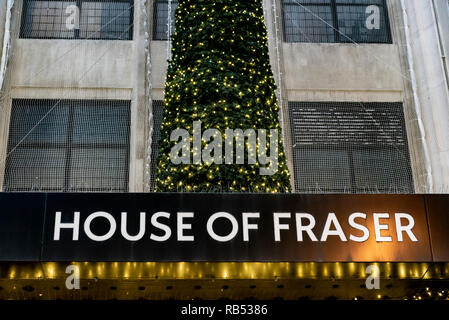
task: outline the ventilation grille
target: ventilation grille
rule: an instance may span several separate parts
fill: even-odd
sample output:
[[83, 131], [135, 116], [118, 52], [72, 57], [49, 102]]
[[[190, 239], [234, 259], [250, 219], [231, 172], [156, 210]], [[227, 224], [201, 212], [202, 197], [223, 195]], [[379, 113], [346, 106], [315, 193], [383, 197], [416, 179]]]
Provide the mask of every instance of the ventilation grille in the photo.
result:
[[414, 193], [408, 146], [403, 111], [401, 103], [325, 103], [291, 102], [289, 106], [292, 134], [295, 186], [297, 192], [390, 193]]
[[150, 175], [151, 173], [150, 187], [150, 191], [153, 192], [155, 187], [156, 178], [157, 172], [157, 161], [159, 153], [159, 146], [161, 135], [161, 127], [163, 119], [163, 114], [164, 106], [163, 101], [159, 100], [155, 100], [153, 103], [153, 113], [154, 125], [152, 145], [151, 162], [151, 168]]

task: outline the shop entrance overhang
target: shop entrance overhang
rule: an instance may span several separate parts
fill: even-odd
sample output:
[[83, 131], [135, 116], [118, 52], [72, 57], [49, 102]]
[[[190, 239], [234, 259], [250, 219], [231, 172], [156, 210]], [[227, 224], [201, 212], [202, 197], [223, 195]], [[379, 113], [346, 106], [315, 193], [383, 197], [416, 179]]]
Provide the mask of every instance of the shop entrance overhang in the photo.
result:
[[[449, 279], [449, 232], [449, 195], [325, 195], [195, 194], [83, 194], [5, 193], [0, 195], [0, 299], [247, 299], [353, 299], [423, 299], [429, 297], [446, 298]], [[70, 288], [65, 284], [74, 271], [78, 272], [79, 288]], [[367, 277], [375, 275], [379, 280], [379, 289], [366, 288]]]

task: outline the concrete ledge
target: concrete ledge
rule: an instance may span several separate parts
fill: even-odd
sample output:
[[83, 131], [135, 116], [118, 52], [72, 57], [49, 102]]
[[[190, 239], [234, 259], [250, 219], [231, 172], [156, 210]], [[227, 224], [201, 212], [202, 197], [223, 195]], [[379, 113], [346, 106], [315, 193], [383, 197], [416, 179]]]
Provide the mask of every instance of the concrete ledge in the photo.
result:
[[398, 91], [365, 90], [349, 89], [337, 89], [333, 90], [325, 89], [296, 89], [294, 90], [287, 90], [288, 98], [289, 101], [302, 101], [325, 102], [333, 101], [338, 102], [362, 102], [366, 101], [391, 102], [403, 102], [403, 92], [398, 90]]
[[132, 89], [116, 88], [60, 88], [38, 87], [13, 87], [11, 91], [11, 97], [14, 99], [77, 99], [87, 100], [92, 99], [117, 100], [132, 100]]

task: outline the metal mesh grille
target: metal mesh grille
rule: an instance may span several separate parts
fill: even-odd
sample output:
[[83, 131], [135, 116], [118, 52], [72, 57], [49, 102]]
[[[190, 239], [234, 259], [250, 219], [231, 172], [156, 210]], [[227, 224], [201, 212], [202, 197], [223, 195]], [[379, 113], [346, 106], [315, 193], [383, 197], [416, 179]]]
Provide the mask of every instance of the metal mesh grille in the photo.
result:
[[374, 193], [414, 193], [412, 174], [403, 112], [402, 103], [382, 103], [290, 102], [289, 107], [292, 134], [295, 186], [297, 192]]
[[[342, 42], [350, 42], [354, 41], [360, 43], [390, 43], [390, 29], [388, 24], [387, 9], [383, 0], [362, 0], [355, 1], [359, 5], [353, 5], [354, 1], [342, 0], [337, 0], [336, 8], [338, 20], [338, 30], [346, 36], [339, 35], [339, 40]], [[379, 12], [380, 16], [379, 19], [380, 25], [379, 29], [374, 28], [369, 30], [366, 26], [366, 22], [369, 15], [365, 12], [369, 5], [375, 5], [380, 8]]]
[[[390, 28], [388, 20], [388, 10], [386, 6], [385, 0], [282, 0], [283, 10], [284, 32], [285, 42], [310, 42], [314, 43], [329, 42], [386, 43], [391, 43], [391, 39]], [[379, 10], [379, 28], [367, 28], [367, 22], [372, 13], [366, 9], [372, 5], [376, 6]]]
[[[308, 1], [307, 3], [304, 1], [299, 1], [303, 6], [299, 6], [296, 1], [291, 0], [289, 1], [283, 1], [284, 23], [284, 28], [285, 38], [287, 42], [335, 42], [335, 37], [334, 30], [328, 25], [333, 25], [332, 9], [330, 0], [324, 1]], [[329, 24], [327, 24], [317, 18], [318, 16]]]
[[[133, 0], [110, 0], [106, 1], [82, 0], [75, 0], [71, 1], [63, 0], [51, 0], [47, 1], [39, 0], [25, 0], [24, 2], [21, 32], [21, 38], [28, 38], [65, 39], [101, 39], [128, 40], [132, 39], [133, 25]], [[73, 14], [73, 8], [79, 10], [75, 14], [75, 19], [70, 18]]]
[[[168, 40], [167, 34], [168, 28], [168, 0], [160, 1], [156, 0], [154, 3], [154, 21], [153, 40]], [[175, 12], [179, 1], [171, 0], [171, 33], [172, 35], [175, 27]]]
[[129, 133], [130, 119], [130, 101], [66, 100], [13, 100], [11, 116], [4, 188], [5, 191], [87, 192], [128, 192]]
[[154, 127], [152, 143], [151, 166], [150, 176], [151, 174], [150, 183], [150, 191], [153, 192], [155, 187], [156, 178], [157, 170], [157, 161], [159, 153], [159, 144], [161, 136], [161, 127], [163, 119], [163, 115], [164, 105], [163, 101], [159, 100], [155, 100], [157, 101], [153, 101], [153, 105]]

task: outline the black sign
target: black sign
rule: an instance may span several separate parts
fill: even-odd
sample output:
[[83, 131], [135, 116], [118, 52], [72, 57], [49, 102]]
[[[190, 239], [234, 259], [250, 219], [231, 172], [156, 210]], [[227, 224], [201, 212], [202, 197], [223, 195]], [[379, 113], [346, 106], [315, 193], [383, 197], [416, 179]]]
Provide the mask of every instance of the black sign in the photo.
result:
[[2, 193], [0, 197], [0, 261], [180, 261], [299, 262], [306, 261], [329, 262], [412, 262], [449, 261], [447, 249], [447, 233], [443, 230], [449, 230], [449, 221], [444, 210], [449, 202], [449, 196], [397, 195], [312, 195], [248, 194], [68, 194], [14, 194]]

